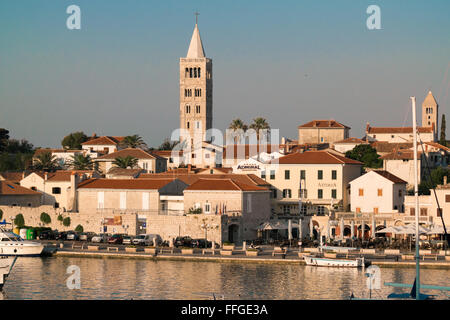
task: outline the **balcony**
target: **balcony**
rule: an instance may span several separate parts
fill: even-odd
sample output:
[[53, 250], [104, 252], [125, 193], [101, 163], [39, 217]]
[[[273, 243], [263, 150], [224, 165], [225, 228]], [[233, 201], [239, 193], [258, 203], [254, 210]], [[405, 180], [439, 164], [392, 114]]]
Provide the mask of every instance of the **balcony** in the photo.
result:
[[[419, 223], [432, 223], [433, 221], [433, 217], [431, 216], [419, 216]], [[404, 223], [415, 223], [415, 216], [404, 216], [403, 219]]]

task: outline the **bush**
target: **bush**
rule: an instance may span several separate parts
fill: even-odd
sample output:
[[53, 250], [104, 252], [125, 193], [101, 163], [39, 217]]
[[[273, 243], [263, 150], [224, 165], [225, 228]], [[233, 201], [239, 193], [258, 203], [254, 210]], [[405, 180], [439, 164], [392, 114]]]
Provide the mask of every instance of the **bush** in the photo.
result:
[[63, 221], [63, 217], [60, 213], [57, 218], [58, 221], [62, 222]]
[[0, 220], [1, 220], [3, 216], [3, 212], [0, 208]]
[[25, 226], [25, 221], [23, 216], [20, 212], [18, 215], [17, 214], [14, 220], [14, 224], [19, 228], [21, 228]]
[[71, 222], [71, 221], [70, 217], [67, 217], [63, 219], [63, 225], [66, 227], [70, 226]]
[[44, 223], [44, 224], [48, 224], [51, 223], [51, 218], [46, 212], [42, 212], [40, 217], [40, 221]]
[[188, 214], [202, 214], [202, 208], [198, 208], [194, 209], [195, 208], [190, 208], [188, 212]]
[[82, 225], [79, 224], [75, 229], [76, 232], [81, 233], [82, 233], [84, 229]]

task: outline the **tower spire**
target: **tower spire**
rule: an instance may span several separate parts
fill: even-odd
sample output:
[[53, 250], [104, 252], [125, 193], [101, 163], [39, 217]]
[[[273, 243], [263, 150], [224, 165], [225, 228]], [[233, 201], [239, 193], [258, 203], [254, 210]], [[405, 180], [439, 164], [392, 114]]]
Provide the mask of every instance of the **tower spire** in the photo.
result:
[[202, 43], [197, 23], [198, 23], [198, 17], [199, 13], [195, 11], [196, 22], [193, 33], [188, 51], [186, 58], [205, 58], [205, 54]]

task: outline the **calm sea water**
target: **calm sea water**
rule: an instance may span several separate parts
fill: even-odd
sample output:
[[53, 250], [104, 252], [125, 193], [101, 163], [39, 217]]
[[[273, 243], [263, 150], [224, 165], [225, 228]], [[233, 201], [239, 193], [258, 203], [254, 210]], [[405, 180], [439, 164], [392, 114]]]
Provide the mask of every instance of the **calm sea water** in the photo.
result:
[[[228, 263], [205, 262], [163, 261], [54, 257], [44, 258], [19, 258], [4, 287], [3, 299], [211, 299], [213, 294], [222, 295], [227, 299], [347, 299], [353, 291], [358, 296], [369, 297], [364, 271], [351, 268], [322, 268], [284, 264]], [[394, 282], [413, 283], [415, 268], [381, 268], [382, 282]], [[422, 283], [450, 286], [450, 270], [423, 269], [421, 273]], [[81, 273], [81, 289], [69, 290], [65, 282], [69, 276], [66, 271], [71, 264], [79, 266]], [[383, 286], [381, 289], [373, 291], [373, 297], [384, 298], [395, 289]], [[439, 298], [444, 299], [448, 297], [440, 293]], [[404, 292], [400, 288], [394, 292]], [[426, 291], [439, 294], [439, 292]]]

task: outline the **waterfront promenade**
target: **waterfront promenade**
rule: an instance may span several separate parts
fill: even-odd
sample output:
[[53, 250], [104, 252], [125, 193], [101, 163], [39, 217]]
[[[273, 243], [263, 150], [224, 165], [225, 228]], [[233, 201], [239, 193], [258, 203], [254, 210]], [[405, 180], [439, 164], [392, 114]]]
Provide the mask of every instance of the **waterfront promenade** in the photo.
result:
[[[236, 247], [231, 253], [230, 250], [215, 249], [213, 254], [212, 249], [196, 249], [187, 252], [177, 248], [160, 247], [156, 249], [152, 248], [137, 247], [135, 248], [123, 245], [97, 244], [67, 241], [63, 242], [51, 241], [42, 241], [46, 247], [46, 251], [56, 256], [70, 256], [94, 258], [150, 259], [157, 260], [168, 260], [191, 261], [255, 263], [293, 264], [304, 265], [303, 254], [308, 254], [308, 251], [315, 251], [317, 248], [305, 248], [299, 253], [299, 248], [288, 248], [285, 254], [279, 252], [272, 246], [263, 246], [259, 251], [257, 256], [248, 256], [242, 247]], [[348, 255], [346, 254], [337, 254], [337, 258], [349, 258], [362, 256], [373, 265], [381, 267], [406, 267], [415, 268], [415, 263], [414, 257], [411, 253], [391, 254], [384, 254], [380, 252], [365, 252], [361, 250]], [[426, 268], [450, 269], [450, 256], [448, 251], [446, 255], [430, 254], [428, 252], [421, 255], [421, 267]]]

